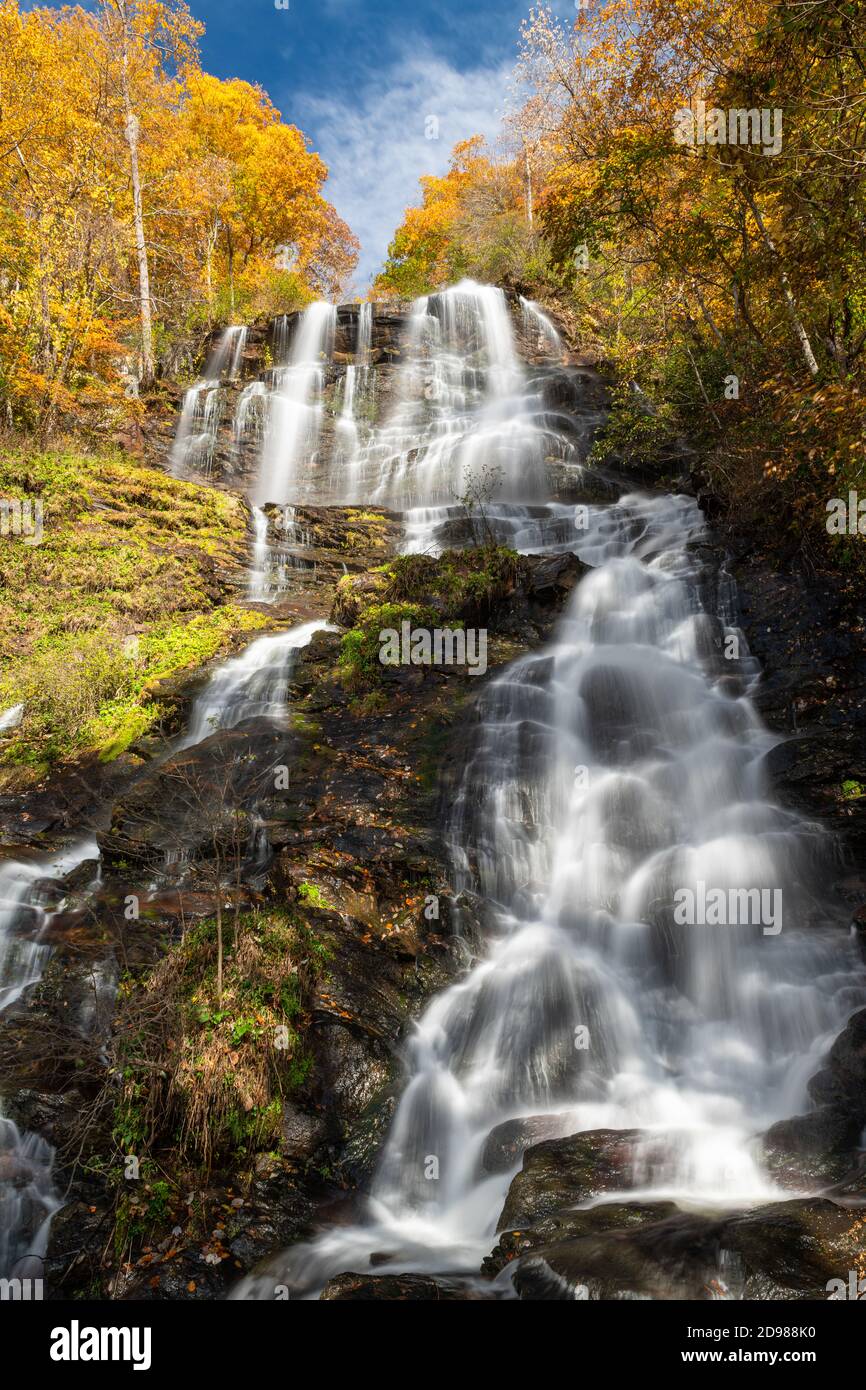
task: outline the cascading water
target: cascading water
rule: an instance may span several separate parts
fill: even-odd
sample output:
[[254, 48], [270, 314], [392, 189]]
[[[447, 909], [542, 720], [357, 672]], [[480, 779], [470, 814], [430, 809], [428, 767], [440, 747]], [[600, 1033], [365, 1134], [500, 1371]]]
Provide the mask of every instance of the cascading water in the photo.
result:
[[330, 624], [314, 620], [281, 632], [263, 637], [250, 644], [239, 656], [226, 662], [217, 669], [193, 705], [186, 735], [176, 746], [177, 750], [198, 744], [218, 730], [232, 728], [249, 719], [279, 717], [285, 711], [287, 690], [298, 652], [309, 643], [316, 632], [336, 630]]
[[354, 361], [346, 367], [343, 389], [343, 403], [336, 430], [336, 452], [333, 485], [340, 496], [356, 498], [358, 489], [358, 466], [362, 440], [358, 415], [367, 407], [374, 378], [374, 370], [371, 364], [373, 309], [372, 302], [366, 301], [359, 306]]
[[[53, 1150], [44, 1138], [21, 1130], [0, 1108], [0, 1278], [41, 1278], [51, 1219], [61, 1203], [52, 1183]], [[30, 861], [10, 860], [0, 865], [0, 1014], [11, 1007], [40, 979], [51, 949], [41, 940], [53, 916], [43, 905], [39, 885], [64, 878], [84, 861], [99, 858], [95, 841], [82, 840], [48, 859], [41, 856]]]
[[517, 359], [506, 301], [501, 290], [464, 281], [455, 288], [417, 301], [413, 313], [397, 406], [389, 421], [376, 431], [358, 463], [356, 481], [364, 496], [395, 507], [457, 503], [472, 492], [521, 501], [548, 499], [545, 463], [548, 451], [569, 455], [563, 434], [557, 431], [540, 393], [533, 388]]
[[271, 581], [271, 552], [268, 540], [268, 518], [263, 509], [256, 507], [252, 508], [254, 535], [253, 554], [248, 579], [248, 598], [253, 601], [268, 602], [275, 596], [274, 587]]
[[263, 433], [267, 396], [265, 384], [261, 381], [252, 381], [244, 388], [239, 399], [233, 423], [233, 436], [235, 451], [239, 451], [249, 439], [260, 440]]
[[176, 474], [191, 468], [206, 473], [211, 470], [224, 405], [225, 383], [237, 380], [241, 370], [249, 329], [244, 326], [231, 326], [223, 331], [208, 357], [203, 377], [185, 392], [177, 430], [170, 458], [170, 471]]
[[[275, 1283], [307, 1296], [343, 1270], [412, 1271], [475, 1271], [491, 1244], [511, 1172], [490, 1174], [482, 1166], [483, 1145], [496, 1124], [528, 1115], [550, 1115], [555, 1132], [638, 1129], [629, 1197], [662, 1195], [710, 1209], [779, 1195], [762, 1167], [755, 1137], [774, 1120], [797, 1112], [823, 1050], [866, 994], [853, 947], [822, 908], [815, 887], [828, 846], [818, 829], [772, 802], [764, 780], [764, 756], [776, 740], [763, 728], [748, 695], [756, 671], [733, 620], [731, 585], [712, 563], [699, 510], [687, 497], [626, 495], [610, 506], [575, 507], [545, 498], [544, 463], [574, 458], [514, 354], [505, 302], [498, 291], [462, 286], [415, 306], [398, 408], [373, 439], [361, 464], [370, 496], [416, 503], [407, 515], [407, 547], [420, 550], [445, 539], [458, 509], [441, 502], [479, 463], [497, 471], [501, 483], [485, 516], [490, 532], [523, 550], [576, 552], [591, 569], [577, 589], [549, 647], [512, 663], [485, 691], [477, 740], [450, 826], [455, 886], [481, 892], [496, 923], [485, 951], [469, 973], [432, 1002], [408, 1043], [407, 1079], [362, 1221], [277, 1256], [239, 1286], [234, 1296], [272, 1298]], [[679, 894], [700, 902], [709, 890], [762, 909], [741, 924], [685, 923], [674, 914]]]
[[550, 319], [535, 302], [520, 296], [524, 332], [529, 340], [534, 342], [535, 349], [538, 353], [558, 359], [562, 356], [563, 349], [560, 334]]
[[269, 405], [261, 468], [254, 490], [253, 501], [260, 506], [269, 502], [284, 503], [295, 501], [294, 491], [297, 465], [316, 448], [322, 416], [322, 396], [326, 364], [332, 353], [336, 321], [336, 306], [323, 302], [315, 302], [300, 316], [287, 365], [276, 368], [274, 388]]

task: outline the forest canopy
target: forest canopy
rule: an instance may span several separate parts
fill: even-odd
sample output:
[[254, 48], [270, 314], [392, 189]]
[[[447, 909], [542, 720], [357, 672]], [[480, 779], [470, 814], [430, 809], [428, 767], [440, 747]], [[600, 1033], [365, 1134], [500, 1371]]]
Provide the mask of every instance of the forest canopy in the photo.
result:
[[58, 416], [67, 424], [85, 407], [114, 410], [161, 374], [176, 375], [190, 366], [204, 333], [214, 325], [295, 309], [317, 295], [338, 295], [357, 262], [357, 241], [322, 193], [328, 170], [300, 130], [286, 122], [262, 89], [240, 80], [220, 81], [201, 70], [198, 42], [204, 29], [181, 0], [102, 0], [93, 12], [77, 8], [21, 10], [17, 0], [0, 0], [0, 406], [5, 424], [50, 431]]
[[582, 346], [610, 364], [621, 386], [606, 442], [642, 458], [672, 432], [684, 431], [700, 446], [716, 443], [714, 483], [744, 505], [763, 506], [767, 482], [787, 489], [792, 527], [811, 526], [817, 498], [863, 484], [863, 389], [866, 337], [866, 207], [864, 203], [866, 52], [866, 9], [844, 0], [688, 0], [593, 0], [566, 23], [538, 4], [524, 24], [513, 106], [495, 151], [476, 138], [459, 146], [444, 178], [423, 178], [420, 204], [407, 210], [376, 286], [377, 293], [426, 293], [466, 274], [507, 284], [558, 306]]

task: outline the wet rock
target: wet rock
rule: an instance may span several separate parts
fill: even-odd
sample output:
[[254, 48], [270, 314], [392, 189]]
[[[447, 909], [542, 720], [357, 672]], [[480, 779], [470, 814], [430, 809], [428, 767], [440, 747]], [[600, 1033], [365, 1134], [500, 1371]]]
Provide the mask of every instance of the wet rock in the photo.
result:
[[287, 1157], [305, 1159], [310, 1158], [324, 1138], [326, 1127], [324, 1119], [320, 1116], [306, 1113], [290, 1102], [284, 1102], [281, 1126], [281, 1150]]
[[550, 1213], [526, 1228], [506, 1231], [482, 1268], [487, 1275], [501, 1275], [506, 1268], [520, 1298], [534, 1300], [612, 1299], [631, 1296], [658, 1299], [815, 1299], [828, 1297], [828, 1282], [860, 1267], [866, 1248], [863, 1232], [866, 1208], [817, 1198], [780, 1202], [738, 1213], [692, 1214], [680, 1212], [670, 1203], [605, 1203], [583, 1211], [565, 1209]]
[[92, 1290], [98, 1277], [98, 1268], [112, 1229], [112, 1215], [99, 1185], [81, 1180], [52, 1219], [50, 1242], [45, 1265], [46, 1296], [51, 1300], [69, 1297], [71, 1289], [82, 1287]]
[[275, 767], [286, 764], [297, 754], [298, 742], [288, 733], [263, 720], [250, 720], [233, 728], [220, 730], [198, 744], [171, 757], [139, 777], [113, 807], [110, 828], [97, 836], [107, 865], [122, 864], [152, 865], [164, 863], [167, 855], [190, 854], [204, 844], [226, 856], [239, 848], [243, 855], [249, 831], [228, 812], [228, 808], [253, 806], [264, 793], [273, 789]]
[[767, 1164], [774, 1176], [786, 1186], [822, 1189], [852, 1177], [860, 1167], [859, 1143], [866, 1121], [866, 1009], [854, 1014], [826, 1054], [822, 1068], [810, 1079], [807, 1090], [815, 1107], [811, 1112], [777, 1123], [763, 1136]]
[[[837, 1205], [829, 1200], [816, 1198], [783, 1202], [752, 1210], [727, 1222], [721, 1236], [721, 1248], [740, 1263], [742, 1271], [742, 1296], [748, 1298], [774, 1296], [797, 1298], [826, 1299], [828, 1281], [838, 1277], [847, 1282], [849, 1270], [861, 1268], [866, 1252], [866, 1209]], [[779, 1294], [768, 1294], [768, 1288], [779, 1290]]]
[[575, 1223], [581, 1235], [537, 1247], [515, 1262], [512, 1280], [520, 1298], [532, 1300], [615, 1299], [623, 1296], [657, 1299], [708, 1299], [724, 1293], [718, 1277], [718, 1250], [724, 1223], [720, 1219], [676, 1212], [668, 1216], [669, 1204], [650, 1204], [644, 1207], [626, 1206], [618, 1211], [623, 1224], [609, 1227], [602, 1207], [597, 1218]]
[[319, 1297], [324, 1301], [466, 1301], [477, 1297], [467, 1282], [416, 1274], [387, 1274], [377, 1275], [344, 1273], [329, 1281]]
[[770, 1128], [763, 1137], [763, 1162], [775, 1181], [787, 1188], [802, 1190], [822, 1190], [842, 1180], [856, 1164], [854, 1148], [860, 1132], [842, 1115], [828, 1107], [821, 1107], [813, 1112], [781, 1121]]
[[638, 1130], [597, 1130], [545, 1141], [526, 1150], [521, 1171], [512, 1181], [497, 1227], [497, 1231], [518, 1229], [532, 1224], [550, 1213], [584, 1202], [603, 1193], [622, 1191], [631, 1185], [635, 1146], [642, 1132]]
[[44, 1092], [21, 1087], [3, 1100], [4, 1113], [17, 1124], [20, 1130], [39, 1134], [54, 1146], [63, 1138], [82, 1103], [82, 1096], [73, 1089], [60, 1093]]
[[551, 1213], [524, 1229], [503, 1231], [495, 1248], [482, 1264], [482, 1273], [494, 1277], [508, 1264], [532, 1252], [558, 1243], [611, 1232], [628, 1231], [637, 1226], [668, 1219], [677, 1213], [677, 1206], [671, 1202], [626, 1203], [606, 1203], [584, 1210], [561, 1210]]
[[825, 1067], [809, 1081], [808, 1090], [811, 1098], [818, 1106], [825, 1106], [845, 1117], [853, 1127], [860, 1129], [866, 1124], [866, 1008], [854, 1015], [834, 1042], [825, 1060]]
[[494, 1128], [488, 1136], [481, 1154], [480, 1166], [483, 1173], [492, 1174], [507, 1172], [514, 1165], [527, 1149], [545, 1140], [564, 1137], [574, 1128], [571, 1115], [567, 1113], [562, 1115], [545, 1115], [524, 1117], [506, 1121]]

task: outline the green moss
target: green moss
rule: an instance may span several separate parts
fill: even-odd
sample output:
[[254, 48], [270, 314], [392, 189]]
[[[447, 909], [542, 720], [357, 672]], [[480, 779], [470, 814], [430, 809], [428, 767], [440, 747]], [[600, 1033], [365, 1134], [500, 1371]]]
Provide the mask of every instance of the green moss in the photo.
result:
[[119, 454], [35, 453], [20, 451], [0, 458], [0, 495], [37, 499], [43, 506], [43, 536], [38, 546], [9, 537], [0, 544], [0, 710], [24, 702], [24, 722], [3, 744], [3, 762], [17, 766], [44, 765], [88, 750], [109, 761], [130, 746], [162, 713], [150, 687], [163, 678], [207, 662], [238, 635], [268, 621], [229, 602], [231, 571], [244, 563], [248, 544], [246, 511], [239, 500], [216, 489], [198, 487], [137, 464]]
[[319, 887], [315, 884], [305, 882], [298, 885], [298, 897], [300, 901], [320, 910], [335, 911], [335, 907], [325, 899]]
[[422, 554], [398, 556], [360, 576], [345, 576], [338, 582], [335, 614], [345, 613], [354, 624], [342, 639], [338, 672], [344, 682], [357, 690], [372, 686], [383, 677], [385, 668], [379, 659], [381, 630], [390, 629], [398, 631], [406, 620], [414, 628], [461, 627], [469, 616], [482, 617], [513, 589], [520, 572], [520, 556], [503, 546], [489, 545], [463, 551], [448, 551], [437, 557]]
[[849, 800], [858, 799], [866, 794], [866, 790], [859, 781], [852, 779], [846, 779], [842, 784], [841, 788], [843, 797]]
[[354, 685], [369, 683], [380, 678], [385, 668], [379, 660], [381, 645], [380, 632], [386, 629], [400, 631], [402, 622], [407, 621], [414, 627], [434, 627], [441, 624], [442, 616], [434, 608], [406, 602], [367, 605], [362, 611], [356, 626], [342, 637], [338, 672], [343, 680]]

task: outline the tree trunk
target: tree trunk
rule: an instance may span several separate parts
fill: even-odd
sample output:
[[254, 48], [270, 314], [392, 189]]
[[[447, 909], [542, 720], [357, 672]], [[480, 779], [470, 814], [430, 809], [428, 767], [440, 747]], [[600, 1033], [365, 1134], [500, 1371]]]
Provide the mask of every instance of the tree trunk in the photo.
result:
[[218, 221], [208, 232], [206, 242], [206, 278], [208, 307], [211, 322], [213, 315], [213, 256], [218, 236]]
[[142, 370], [141, 385], [147, 387], [153, 382], [155, 371], [153, 344], [152, 309], [147, 248], [145, 233], [139, 162], [139, 122], [133, 107], [129, 76], [129, 19], [125, 0], [114, 0], [122, 25], [122, 92], [125, 116], [125, 137], [129, 152], [133, 198], [134, 222], [138, 267], [140, 314], [142, 349]]
[[234, 261], [234, 250], [231, 229], [228, 225], [226, 228], [227, 236], [227, 249], [228, 269], [230, 300], [230, 316], [233, 323], [235, 315], [235, 294], [233, 269]]
[[797, 308], [781, 258], [767, 230], [760, 212], [748, 187], [743, 180], [740, 186], [744, 198], [748, 205], [766, 247], [778, 265], [786, 311], [799, 342], [809, 372], [814, 377], [819, 374], [819, 367], [804, 326], [798, 315]]

